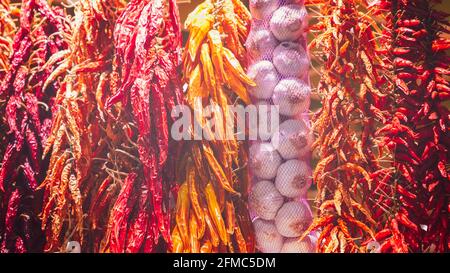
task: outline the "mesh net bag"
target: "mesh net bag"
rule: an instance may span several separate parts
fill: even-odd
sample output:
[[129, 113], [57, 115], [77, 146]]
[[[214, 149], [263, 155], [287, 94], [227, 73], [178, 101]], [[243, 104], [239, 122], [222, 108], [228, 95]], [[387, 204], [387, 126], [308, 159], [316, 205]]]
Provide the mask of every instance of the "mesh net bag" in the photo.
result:
[[[258, 125], [257, 140], [252, 141], [250, 147], [249, 165], [252, 178], [252, 186], [249, 197], [249, 202], [254, 225], [257, 249], [261, 252], [314, 252], [314, 238], [310, 235], [300, 242], [298, 238], [312, 222], [312, 214], [306, 198], [307, 191], [311, 184], [311, 146], [313, 138], [307, 113], [309, 109], [311, 91], [308, 72], [310, 63], [307, 50], [305, 28], [307, 24], [307, 13], [302, 0], [250, 0], [250, 9], [253, 19], [250, 32], [246, 43], [249, 65], [247, 73], [257, 85], [249, 88], [249, 92], [258, 110]], [[263, 122], [268, 123], [267, 130], [260, 130]]]

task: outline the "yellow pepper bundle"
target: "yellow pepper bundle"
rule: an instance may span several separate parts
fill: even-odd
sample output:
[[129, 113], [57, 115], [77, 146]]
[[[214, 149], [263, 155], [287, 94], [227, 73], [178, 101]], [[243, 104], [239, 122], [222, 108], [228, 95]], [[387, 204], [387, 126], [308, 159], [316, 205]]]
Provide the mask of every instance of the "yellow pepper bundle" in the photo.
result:
[[[178, 191], [176, 211], [172, 232], [172, 252], [254, 252], [254, 242], [252, 226], [246, 203], [249, 182], [246, 165], [247, 161], [246, 143], [238, 140], [233, 136], [224, 140], [223, 132], [217, 129], [216, 138], [210, 141], [203, 140], [192, 141], [186, 145], [184, 156], [179, 160], [186, 163], [178, 175], [178, 181], [183, 181]], [[228, 106], [241, 102], [247, 105], [250, 101], [246, 85], [254, 86], [254, 82], [244, 73], [245, 61], [245, 50], [244, 43], [248, 34], [250, 15], [245, 6], [238, 0], [223, 0], [215, 1], [205, 0], [188, 16], [184, 27], [189, 30], [189, 36], [183, 58], [184, 81], [189, 85], [186, 96], [188, 105], [194, 110], [206, 104], [218, 105], [225, 118], [220, 120], [223, 129], [233, 118]], [[208, 130], [202, 117], [194, 114], [194, 118], [202, 127], [204, 132]], [[217, 114], [216, 118], [223, 115]]]

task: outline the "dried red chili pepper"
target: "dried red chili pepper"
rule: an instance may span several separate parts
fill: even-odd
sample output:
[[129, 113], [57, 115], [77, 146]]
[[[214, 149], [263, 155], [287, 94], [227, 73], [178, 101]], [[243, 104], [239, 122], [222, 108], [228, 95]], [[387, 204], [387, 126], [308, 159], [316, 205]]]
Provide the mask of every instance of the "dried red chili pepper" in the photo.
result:
[[125, 251], [125, 241], [127, 229], [128, 221], [132, 208], [129, 203], [133, 188], [135, 185], [137, 175], [131, 172], [124, 181], [124, 184], [118, 197], [117, 198], [112, 210], [108, 226], [108, 228], [111, 232], [109, 243], [110, 251], [116, 253]]
[[0, 247], [2, 253], [8, 252], [14, 242], [11, 241], [15, 232], [14, 227], [14, 222], [16, 219], [18, 212], [21, 196], [18, 189], [15, 189], [11, 194], [8, 201], [7, 206], [7, 210], [5, 216], [5, 225], [4, 232], [2, 238], [4, 238]]

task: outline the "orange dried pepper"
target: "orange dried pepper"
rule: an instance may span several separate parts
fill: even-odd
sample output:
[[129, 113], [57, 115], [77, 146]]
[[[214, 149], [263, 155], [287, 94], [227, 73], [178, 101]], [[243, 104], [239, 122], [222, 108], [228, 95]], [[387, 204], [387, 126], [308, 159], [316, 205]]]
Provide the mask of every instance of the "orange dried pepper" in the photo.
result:
[[228, 241], [227, 231], [225, 225], [219, 205], [216, 196], [215, 191], [212, 184], [208, 183], [205, 188], [205, 195], [208, 207], [209, 212], [212, 218], [212, 220], [216, 227], [220, 238], [223, 244], [227, 245]]
[[196, 169], [192, 167], [188, 169], [187, 179], [187, 183], [189, 192], [190, 202], [197, 218], [199, 223], [199, 231], [198, 229], [199, 235], [198, 233], [199, 238], [203, 237], [206, 227], [205, 219], [203, 213], [203, 211], [199, 202], [199, 196], [198, 192], [196, 188], [196, 182], [195, 184], [196, 175], [195, 171]]
[[176, 213], [175, 217], [177, 226], [184, 246], [190, 245], [189, 240], [189, 225], [188, 220], [190, 207], [189, 196], [189, 191], [187, 183], [183, 183], [180, 187], [178, 191], [177, 204]]

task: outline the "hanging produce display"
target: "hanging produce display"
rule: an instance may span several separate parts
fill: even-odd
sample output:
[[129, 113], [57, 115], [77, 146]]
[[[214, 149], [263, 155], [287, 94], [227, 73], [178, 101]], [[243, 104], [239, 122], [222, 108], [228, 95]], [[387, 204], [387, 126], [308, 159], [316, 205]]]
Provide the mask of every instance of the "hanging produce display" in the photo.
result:
[[280, 122], [273, 133], [258, 133], [258, 140], [253, 142], [250, 148], [249, 166], [253, 182], [249, 198], [249, 205], [255, 217], [253, 222], [255, 231], [256, 247], [260, 252], [314, 252], [314, 246], [309, 237], [297, 240], [312, 222], [312, 214], [306, 199], [306, 193], [311, 184], [310, 149], [312, 142], [312, 133], [310, 129], [308, 115], [311, 89], [309, 85], [309, 59], [307, 53], [306, 35], [304, 31], [307, 26], [307, 13], [302, 1], [267, 1], [251, 0], [249, 4], [253, 18], [250, 33], [246, 43], [250, 62], [247, 74], [257, 84], [248, 88], [255, 105], [276, 105], [281, 116], [277, 119], [271, 119], [271, 111], [260, 113], [271, 123]]
[[0, 197], [1, 203], [0, 216], [1, 252], [15, 252], [40, 251], [43, 240], [41, 233], [39, 220], [37, 216], [41, 207], [39, 197], [36, 191], [39, 182], [45, 177], [48, 163], [42, 159], [44, 147], [50, 133], [52, 114], [55, 106], [54, 98], [59, 87], [59, 82], [49, 84], [45, 83], [54, 76], [54, 64], [49, 65], [45, 63], [54, 56], [63, 55], [67, 48], [66, 34], [70, 27], [63, 19], [64, 11], [58, 8], [51, 8], [44, 0], [28, 0], [23, 2], [21, 8], [20, 21], [12, 43], [12, 53], [9, 57], [9, 62], [6, 66], [6, 73], [1, 77], [0, 96], [6, 103], [6, 109], [2, 120], [7, 123], [8, 128], [5, 139], [5, 147], [0, 173]]
[[450, 188], [448, 184], [449, 124], [450, 113], [445, 103], [449, 100], [450, 89], [448, 79], [449, 56], [445, 53], [450, 47], [450, 40], [444, 38], [444, 33], [448, 30], [449, 24], [445, 19], [448, 15], [433, 8], [433, 1], [422, 1], [379, 1], [373, 8], [374, 15], [383, 15], [385, 22], [382, 43], [383, 59], [389, 72], [389, 80], [385, 89], [390, 91], [389, 98], [391, 103], [387, 104], [386, 109], [390, 114], [384, 125], [376, 132], [382, 140], [379, 146], [388, 147], [386, 153], [392, 154], [392, 167], [380, 175], [374, 193], [375, 216], [384, 224], [378, 226], [378, 232], [376, 236], [381, 252], [445, 252], [449, 251], [448, 198]]
[[117, 91], [105, 102], [105, 108], [114, 113], [113, 107], [117, 104], [118, 111], [129, 112], [131, 142], [139, 156], [130, 156], [139, 162], [140, 169], [131, 170], [125, 178], [120, 192], [112, 208], [108, 224], [106, 250], [113, 252], [147, 252], [164, 251], [166, 247], [158, 248], [161, 237], [170, 248], [170, 209], [169, 205], [170, 189], [175, 183], [175, 168], [174, 162], [178, 157], [178, 143], [173, 143], [169, 138], [169, 130], [172, 121], [170, 113], [173, 106], [183, 104], [183, 97], [178, 70], [180, 64], [181, 32], [178, 10], [175, 1], [156, 0], [152, 1], [130, 1], [118, 19], [114, 31], [115, 58], [113, 65], [113, 77], [117, 82]]
[[[52, 56], [45, 66], [58, 65], [45, 84], [50, 84], [61, 74], [63, 79], [56, 95], [52, 128], [44, 149], [44, 156], [50, 154], [48, 172], [40, 187], [44, 192], [41, 217], [42, 221], [42, 229], [46, 235], [46, 243], [44, 251], [64, 251], [69, 241], [78, 241], [83, 251], [98, 251], [101, 237], [98, 230], [106, 228], [105, 219], [100, 219], [108, 216], [107, 209], [120, 188], [114, 176], [110, 177], [108, 170], [112, 164], [120, 165], [114, 151], [108, 150], [119, 142], [127, 143], [125, 135], [120, 133], [122, 123], [111, 119], [106, 115], [104, 107], [106, 97], [114, 87], [111, 70], [114, 50], [113, 39], [113, 28], [119, 11], [126, 5], [120, 1], [94, 0], [96, 1], [81, 1], [75, 10], [69, 42], [70, 46], [66, 51]], [[110, 199], [103, 199], [103, 211], [97, 201], [107, 186], [110, 193]], [[123, 162], [130, 162], [127, 157]]]
[[320, 71], [320, 80], [317, 91], [321, 98], [321, 108], [315, 115], [313, 120], [314, 128], [317, 134], [313, 147], [320, 157], [313, 173], [313, 179], [317, 186], [317, 200], [319, 208], [317, 217], [304, 235], [313, 230], [321, 229], [317, 244], [317, 252], [365, 252], [366, 248], [362, 244], [365, 240], [374, 238], [374, 221], [369, 200], [374, 184], [371, 174], [380, 169], [379, 163], [380, 155], [373, 151], [375, 127], [377, 122], [384, 119], [382, 111], [383, 99], [386, 95], [381, 92], [377, 85], [380, 77], [376, 68], [378, 60], [375, 54], [377, 48], [371, 20], [357, 10], [357, 1], [320, 1], [320, 21], [311, 28], [317, 35], [309, 46], [318, 47], [325, 61]]
[[392, 253], [449, 252], [449, 148], [450, 49], [448, 7], [439, 0], [367, 1], [355, 0], [205, 0], [200, 3], [179, 3], [175, 0], [88, 0], [57, 1], [36, 0], [0, 0], [0, 253], [53, 252], [126, 253], [242, 253], [369, 252]]
[[[172, 236], [173, 240], [172, 252], [253, 252], [254, 248], [253, 232], [246, 203], [248, 188], [248, 184], [246, 143], [237, 139], [234, 135], [227, 139], [218, 128], [218, 137], [213, 141], [190, 141], [184, 149], [184, 155], [181, 159], [178, 179], [181, 183], [178, 192]], [[236, 102], [246, 104], [250, 102], [245, 84], [255, 85], [244, 72], [246, 57], [244, 43], [248, 33], [250, 14], [240, 0], [207, 0], [200, 4], [187, 18], [185, 26], [189, 33], [183, 58], [183, 70], [187, 89], [186, 100], [191, 109], [198, 109], [207, 104], [215, 105], [224, 117], [218, 127], [226, 128], [228, 121], [235, 120], [228, 108]], [[203, 116], [194, 115], [194, 119], [202, 128], [206, 128]], [[213, 133], [205, 129], [205, 134]]]

